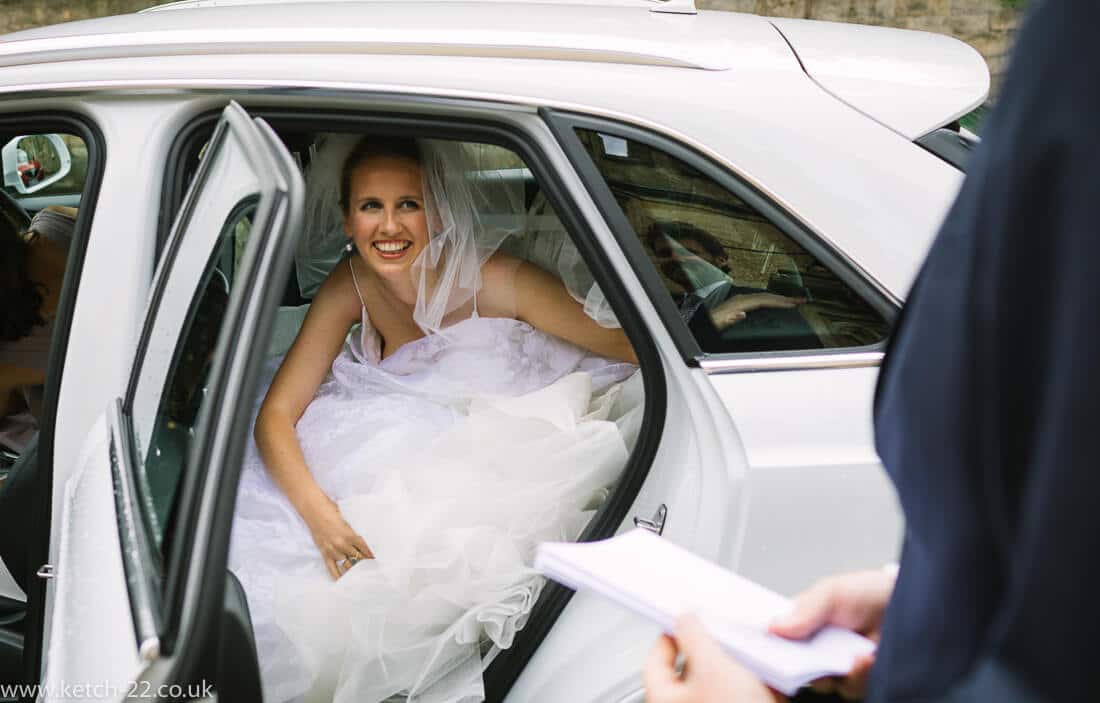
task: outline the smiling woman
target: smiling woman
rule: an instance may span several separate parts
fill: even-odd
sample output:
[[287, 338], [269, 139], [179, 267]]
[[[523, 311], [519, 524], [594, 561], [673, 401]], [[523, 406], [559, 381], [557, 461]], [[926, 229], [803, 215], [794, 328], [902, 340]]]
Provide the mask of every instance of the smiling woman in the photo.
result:
[[345, 212], [345, 229], [352, 245], [361, 247], [366, 261], [373, 266], [378, 259], [411, 263], [428, 242], [427, 221], [423, 214], [425, 199], [421, 184], [420, 156], [415, 141], [410, 139], [364, 139], [346, 160], [341, 179], [341, 199]]
[[[470, 156], [480, 145], [441, 141], [370, 137], [357, 141], [334, 139], [321, 149], [340, 149], [340, 227], [348, 245], [316, 293], [297, 337], [263, 396], [242, 475], [229, 562], [248, 595], [266, 693], [271, 701], [307, 698], [380, 701], [396, 694], [454, 701], [482, 697], [482, 654], [491, 647], [508, 648], [543, 586], [529, 566], [534, 545], [546, 539], [575, 539], [625, 465], [641, 413], [633, 351], [621, 328], [598, 325], [559, 279], [529, 262], [499, 251], [503, 240], [523, 233], [527, 209], [523, 176], [509, 183], [500, 169], [477, 168]], [[320, 152], [310, 170], [325, 185], [334, 155]]]

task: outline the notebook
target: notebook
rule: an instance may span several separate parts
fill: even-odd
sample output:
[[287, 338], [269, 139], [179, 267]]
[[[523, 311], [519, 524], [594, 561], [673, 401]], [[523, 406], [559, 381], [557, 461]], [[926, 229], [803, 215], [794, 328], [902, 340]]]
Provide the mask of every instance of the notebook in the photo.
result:
[[771, 619], [790, 610], [792, 601], [712, 563], [648, 531], [638, 529], [607, 540], [585, 543], [542, 543], [537, 548], [534, 567], [548, 577], [575, 590], [595, 591], [659, 625], [665, 631], [671, 633], [677, 615], [694, 611], [726, 651], [773, 688], [788, 696], [804, 685], [823, 676], [847, 674], [857, 657], [875, 651], [874, 642], [849, 630], [828, 626], [806, 641], [791, 641], [766, 632]]

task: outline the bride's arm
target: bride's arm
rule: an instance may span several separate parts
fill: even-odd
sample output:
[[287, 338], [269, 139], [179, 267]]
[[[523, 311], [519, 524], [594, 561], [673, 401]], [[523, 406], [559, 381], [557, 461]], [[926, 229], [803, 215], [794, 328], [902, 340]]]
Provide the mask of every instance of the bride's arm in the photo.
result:
[[483, 267], [483, 297], [501, 314], [521, 320], [543, 331], [566, 340], [600, 355], [637, 364], [637, 357], [622, 328], [603, 328], [585, 313], [582, 305], [575, 301], [561, 281], [537, 266], [502, 253], [496, 253]]
[[368, 546], [343, 520], [335, 503], [319, 486], [307, 466], [295, 429], [297, 423], [315, 395], [343, 344], [349, 329], [360, 315], [358, 299], [345, 266], [339, 265], [322, 285], [312, 303], [302, 327], [276, 375], [260, 408], [255, 429], [257, 447], [270, 475], [308, 525], [333, 577], [340, 576], [339, 563], [348, 556], [359, 554], [365, 557], [371, 556]]

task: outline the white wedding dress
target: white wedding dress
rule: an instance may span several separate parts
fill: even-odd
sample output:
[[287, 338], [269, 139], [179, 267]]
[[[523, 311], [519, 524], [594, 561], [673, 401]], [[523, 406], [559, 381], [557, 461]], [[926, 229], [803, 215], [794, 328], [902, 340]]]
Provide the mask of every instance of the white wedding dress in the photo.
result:
[[308, 466], [324, 491], [338, 503], [345, 519], [365, 540], [377, 558], [360, 562], [338, 581], [332, 581], [303, 521], [268, 475], [252, 442], [247, 451], [237, 502], [229, 564], [247, 592], [268, 703], [291, 700], [381, 701], [393, 697], [415, 701], [474, 701], [482, 699], [482, 655], [493, 647], [508, 648], [538, 595], [543, 581], [530, 569], [534, 546], [540, 541], [576, 539], [604, 491], [623, 468], [642, 413], [640, 377], [634, 366], [602, 359], [514, 319], [472, 317], [402, 347], [382, 361], [378, 338], [364, 312], [361, 334], [354, 334], [296, 427]]

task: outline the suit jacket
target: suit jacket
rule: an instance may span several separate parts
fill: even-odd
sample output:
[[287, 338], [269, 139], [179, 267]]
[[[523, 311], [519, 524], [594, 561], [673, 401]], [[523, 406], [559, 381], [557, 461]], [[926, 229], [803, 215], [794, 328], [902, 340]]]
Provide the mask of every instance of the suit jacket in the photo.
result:
[[900, 572], [873, 672], [870, 699], [876, 701], [961, 700], [979, 672], [995, 669], [1046, 701], [1100, 700], [1092, 668], [1099, 653], [1100, 589], [1096, 580], [1100, 548], [1100, 100], [1099, 4], [1094, 0], [1033, 1], [1035, 12], [1020, 34], [1006, 83], [960, 194], [930, 252], [901, 317], [880, 375], [875, 414], [877, 447], [898, 492], [907, 522]]

